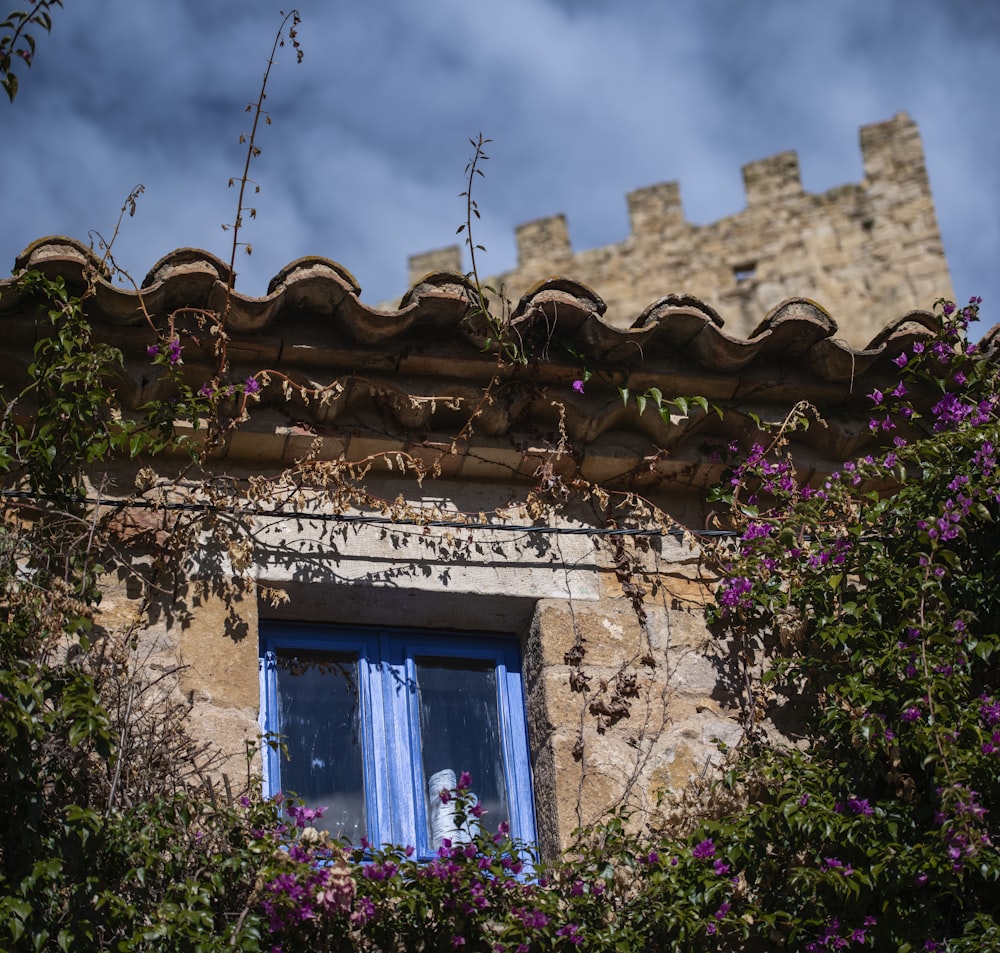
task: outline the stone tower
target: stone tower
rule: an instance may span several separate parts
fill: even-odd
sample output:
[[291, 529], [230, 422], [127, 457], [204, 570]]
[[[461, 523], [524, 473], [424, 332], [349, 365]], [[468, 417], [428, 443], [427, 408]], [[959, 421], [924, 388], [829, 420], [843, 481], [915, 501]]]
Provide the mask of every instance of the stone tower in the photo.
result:
[[[631, 233], [621, 242], [574, 253], [565, 216], [557, 215], [528, 222], [517, 228], [518, 266], [485, 282], [499, 288], [514, 302], [538, 281], [557, 275], [589, 285], [608, 304], [606, 319], [615, 326], [630, 326], [645, 308], [667, 294], [692, 294], [718, 310], [730, 335], [747, 338], [772, 308], [788, 297], [811, 297], [837, 321], [842, 339], [862, 348], [887, 324], [911, 309], [929, 309], [936, 298], [953, 296], [917, 125], [907, 114], [899, 113], [893, 119], [861, 127], [860, 140], [865, 178], [816, 195], [803, 190], [797, 154], [791, 150], [743, 166], [746, 206], [741, 212], [702, 226], [685, 220], [678, 182], [667, 182], [639, 189], [627, 195]], [[415, 286], [429, 272], [462, 270], [461, 247], [455, 245], [410, 257], [410, 283]]]

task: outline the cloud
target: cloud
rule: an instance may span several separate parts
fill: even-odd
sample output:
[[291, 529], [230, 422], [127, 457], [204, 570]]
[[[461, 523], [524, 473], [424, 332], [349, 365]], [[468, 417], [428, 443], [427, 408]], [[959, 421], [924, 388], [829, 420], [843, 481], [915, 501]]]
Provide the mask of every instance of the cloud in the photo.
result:
[[[844, 0], [837, 4], [776, 0], [751, 5], [711, 0], [619, 0], [506, 0], [503, 9], [453, 0], [333, 6], [323, 0], [301, 0], [304, 62], [297, 66], [287, 46], [275, 60], [266, 105], [274, 122], [260, 130], [261, 155], [250, 174], [260, 185], [257, 219], [246, 229], [255, 254], [240, 261], [240, 288], [262, 294], [272, 274], [301, 254], [335, 258], [357, 275], [370, 302], [397, 296], [405, 289], [407, 255], [454, 242], [469, 138], [481, 131], [493, 138], [485, 178], [477, 186], [491, 273], [513, 266], [515, 224], [559, 212], [567, 214], [573, 246], [581, 249], [620, 240], [627, 232], [625, 192], [662, 180], [679, 180], [688, 219], [704, 223], [742, 208], [741, 164], [786, 149], [798, 150], [805, 187], [817, 191], [862, 177], [857, 128], [907, 109], [920, 124], [939, 217], [958, 292], [1000, 302], [998, 226], [1000, 130], [992, 91], [1000, 87], [1000, 7], [971, 0]], [[175, 246], [201, 245], [228, 259], [223, 223], [235, 215], [235, 197], [225, 183], [243, 168], [239, 135], [249, 129], [244, 106], [255, 99], [279, 18], [264, 0], [187, 0], [162, 6], [106, 0], [99, 22], [83, 3], [56, 12], [53, 36], [44, 38], [15, 105], [4, 108], [5, 142], [0, 157], [0, 200], [6, 213], [0, 256], [8, 264], [30, 240], [53, 230], [84, 237], [111, 224], [131, 185], [144, 181], [148, 191], [122, 239], [123, 260], [139, 275]]]

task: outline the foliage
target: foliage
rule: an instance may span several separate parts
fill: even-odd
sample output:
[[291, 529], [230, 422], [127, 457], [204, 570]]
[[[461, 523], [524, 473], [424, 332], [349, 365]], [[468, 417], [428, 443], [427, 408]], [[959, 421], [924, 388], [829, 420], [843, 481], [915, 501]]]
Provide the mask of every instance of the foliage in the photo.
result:
[[[728, 570], [714, 613], [729, 647], [743, 664], [748, 745], [729, 778], [754, 805], [723, 827], [735, 867], [745, 879], [750, 917], [793, 948], [822, 949], [867, 943], [878, 949], [996, 949], [997, 820], [990, 809], [1000, 793], [1000, 710], [997, 706], [998, 517], [1000, 508], [996, 363], [966, 341], [967, 324], [978, 317], [978, 298], [963, 309], [939, 302], [940, 335], [931, 342], [918, 341], [895, 358], [900, 378], [888, 392], [873, 391], [870, 430], [884, 437], [885, 450], [848, 463], [821, 486], [799, 483], [784, 449], [790, 426], [753, 447], [720, 496], [728, 499], [742, 532], [738, 551], [721, 554]], [[795, 745], [768, 745], [767, 734], [796, 724]], [[752, 676], [762, 657], [769, 660], [761, 679]]]
[[51, 32], [52, 22], [50, 10], [55, 7], [62, 7], [62, 0], [37, 0], [28, 11], [10, 11], [0, 25], [0, 83], [10, 102], [14, 101], [19, 88], [19, 81], [12, 67], [13, 57], [19, 57], [27, 67], [31, 66], [36, 50], [36, 42], [32, 31], [39, 27], [47, 32]]

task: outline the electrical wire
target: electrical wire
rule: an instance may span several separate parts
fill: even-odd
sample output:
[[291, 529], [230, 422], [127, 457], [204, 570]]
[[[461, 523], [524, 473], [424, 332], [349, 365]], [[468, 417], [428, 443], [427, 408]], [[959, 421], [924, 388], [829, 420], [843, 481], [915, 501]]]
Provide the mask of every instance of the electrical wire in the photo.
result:
[[[459, 520], [424, 520], [365, 514], [342, 514], [307, 511], [296, 509], [270, 509], [258, 506], [250, 506], [238, 508], [216, 506], [210, 503], [157, 502], [146, 500], [124, 501], [87, 497], [74, 501], [85, 505], [98, 507], [165, 510], [170, 511], [212, 513], [268, 518], [294, 519], [361, 525], [407, 526], [562, 536], [620, 537], [665, 537], [682, 538], [689, 535], [701, 538], [733, 538], [740, 534], [730, 530], [693, 530], [661, 527], [647, 528], [633, 528], [569, 527], [533, 524], [489, 523]], [[55, 502], [50, 498], [26, 491], [4, 490], [1, 495], [5, 499], [17, 499], [35, 502]]]

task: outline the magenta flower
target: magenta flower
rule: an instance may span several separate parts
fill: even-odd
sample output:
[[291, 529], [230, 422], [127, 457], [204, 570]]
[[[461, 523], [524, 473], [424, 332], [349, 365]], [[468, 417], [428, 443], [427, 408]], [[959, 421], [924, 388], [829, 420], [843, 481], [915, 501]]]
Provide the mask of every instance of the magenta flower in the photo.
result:
[[584, 394], [584, 381], [581, 379], [576, 379], [572, 385], [572, 389], [576, 392], [580, 394]]
[[692, 848], [692, 856], [697, 859], [707, 859], [712, 858], [715, 854], [715, 846], [713, 840], [710, 838], [704, 840]]
[[869, 816], [873, 815], [874, 811], [867, 799], [849, 799], [847, 803], [851, 811], [857, 815], [859, 814]]
[[583, 937], [580, 935], [578, 926], [573, 923], [569, 923], [555, 931], [558, 936], [565, 937], [569, 943], [575, 946], [580, 946], [583, 942]]

